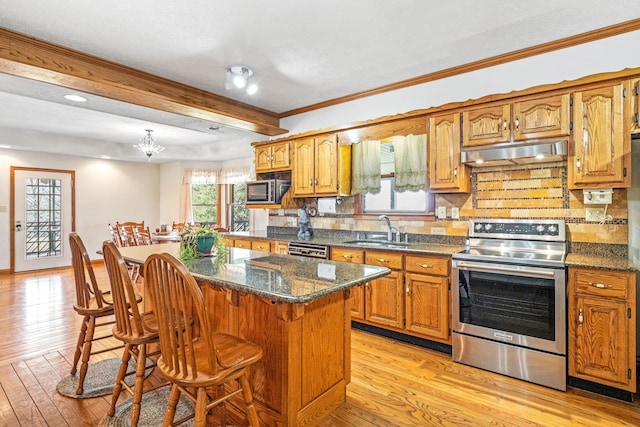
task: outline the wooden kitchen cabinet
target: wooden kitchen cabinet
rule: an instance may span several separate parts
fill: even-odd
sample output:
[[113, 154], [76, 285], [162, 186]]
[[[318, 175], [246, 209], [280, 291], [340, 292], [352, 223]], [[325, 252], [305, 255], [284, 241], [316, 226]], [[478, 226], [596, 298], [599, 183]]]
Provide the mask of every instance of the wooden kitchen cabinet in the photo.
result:
[[[351, 288], [351, 315], [352, 319], [364, 320], [365, 316], [365, 295], [364, 297], [365, 284]], [[347, 262], [359, 264], [364, 263], [365, 252], [362, 250], [357, 250], [346, 248], [335, 247], [331, 249], [331, 259], [335, 261]]]
[[406, 330], [419, 334], [428, 338], [450, 343], [450, 284], [449, 280], [450, 262], [448, 257], [425, 255], [407, 255], [405, 257], [405, 304]]
[[567, 137], [571, 134], [570, 121], [571, 114], [570, 109], [570, 94], [562, 93], [561, 94], [527, 97], [516, 100], [510, 103], [485, 106], [463, 112], [463, 147], [473, 147], [515, 141], [523, 141], [529, 139], [542, 139], [560, 137]]
[[255, 147], [255, 168], [257, 173], [276, 171], [290, 169], [290, 145], [288, 141], [286, 142], [280, 142], [271, 144], [259, 145]]
[[404, 298], [403, 275], [400, 271], [403, 267], [403, 253], [387, 251], [367, 250], [365, 253], [365, 264], [383, 266], [392, 270], [389, 275], [376, 279], [365, 284], [365, 320], [373, 324], [385, 327], [391, 327], [401, 329], [404, 327]]
[[339, 153], [337, 135], [330, 135], [321, 137], [299, 139], [294, 142], [294, 157], [292, 186], [294, 197], [322, 197], [339, 195], [339, 185], [338, 181], [339, 173]]
[[283, 254], [288, 254], [288, 242], [284, 241], [274, 241], [272, 245], [272, 250], [274, 253]]
[[271, 252], [273, 244], [273, 242], [265, 240], [252, 240], [251, 243], [251, 250], [258, 251], [267, 252]]
[[599, 86], [582, 90], [574, 94], [574, 143], [570, 145], [569, 156], [567, 164], [568, 172], [568, 185], [569, 189], [594, 188], [622, 188], [629, 187], [631, 183], [631, 146], [630, 135], [625, 131], [624, 108], [624, 91], [626, 86], [622, 83], [611, 85]]
[[429, 188], [431, 192], [466, 193], [470, 192], [470, 168], [461, 163], [460, 146], [460, 113], [450, 113], [433, 116], [428, 119], [429, 139], [429, 154], [428, 158], [429, 182]]
[[570, 376], [635, 393], [636, 387], [636, 272], [629, 272], [569, 267], [568, 308], [568, 363]]
[[247, 238], [234, 238], [233, 241], [233, 247], [238, 248], [246, 249], [250, 250], [251, 248], [251, 244], [252, 240]]
[[630, 131], [633, 135], [634, 134], [640, 133], [640, 78], [632, 79], [629, 84], [630, 93], [627, 97], [629, 104], [625, 106], [625, 107], [629, 113], [625, 115], [628, 118]]

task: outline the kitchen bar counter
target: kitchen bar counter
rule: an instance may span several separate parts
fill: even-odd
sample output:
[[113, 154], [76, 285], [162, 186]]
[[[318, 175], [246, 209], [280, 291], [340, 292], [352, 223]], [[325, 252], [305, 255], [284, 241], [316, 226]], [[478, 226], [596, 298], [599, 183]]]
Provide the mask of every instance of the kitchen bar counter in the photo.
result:
[[[387, 268], [314, 259], [231, 248], [227, 257], [219, 262], [216, 257], [203, 257], [185, 263], [201, 286], [209, 315], [216, 330], [238, 336], [260, 345], [264, 352], [263, 358], [250, 370], [254, 399], [261, 425], [290, 427], [314, 425], [346, 400], [346, 387], [350, 380], [351, 331], [350, 318], [350, 287], [390, 273]], [[126, 261], [142, 264], [150, 253], [159, 252], [177, 253], [179, 243], [119, 248]], [[238, 408], [243, 408], [241, 400], [234, 400], [227, 407], [227, 413], [233, 424], [242, 425], [243, 418]]]

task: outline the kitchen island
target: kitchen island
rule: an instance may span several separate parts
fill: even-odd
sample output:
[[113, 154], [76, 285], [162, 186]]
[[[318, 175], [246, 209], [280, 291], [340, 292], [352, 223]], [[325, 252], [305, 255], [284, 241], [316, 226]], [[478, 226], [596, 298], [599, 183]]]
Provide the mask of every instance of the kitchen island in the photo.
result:
[[[254, 399], [262, 425], [271, 426], [299, 426], [312, 425], [346, 400], [346, 387], [350, 380], [350, 288], [390, 273], [388, 268], [245, 250], [231, 248], [225, 257], [202, 257], [184, 262], [201, 286], [212, 323], [217, 331], [232, 334], [254, 342], [263, 348], [264, 358], [252, 368], [250, 375], [253, 387]], [[143, 264], [150, 253], [165, 252], [177, 255], [179, 243], [119, 248], [123, 256], [129, 262]], [[228, 412], [241, 423], [241, 412], [231, 407]]]

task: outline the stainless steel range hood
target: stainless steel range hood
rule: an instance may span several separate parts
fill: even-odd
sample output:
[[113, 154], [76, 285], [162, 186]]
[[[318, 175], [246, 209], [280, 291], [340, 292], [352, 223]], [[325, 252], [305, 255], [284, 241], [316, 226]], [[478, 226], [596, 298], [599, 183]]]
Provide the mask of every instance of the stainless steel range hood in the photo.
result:
[[475, 167], [538, 163], [545, 162], [559, 161], [565, 158], [567, 154], [567, 140], [536, 140], [530, 141], [504, 143], [466, 149], [462, 148], [461, 157], [461, 162]]

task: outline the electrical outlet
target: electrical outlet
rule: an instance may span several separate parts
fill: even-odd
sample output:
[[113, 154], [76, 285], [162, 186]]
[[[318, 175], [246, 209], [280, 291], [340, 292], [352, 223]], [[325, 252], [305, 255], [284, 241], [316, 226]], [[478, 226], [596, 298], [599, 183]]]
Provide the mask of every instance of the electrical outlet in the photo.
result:
[[604, 214], [604, 208], [586, 208], [585, 211], [585, 220], [588, 222], [599, 222], [603, 220]]
[[451, 210], [451, 218], [454, 219], [459, 219], [459, 208], [455, 207], [452, 207]]
[[283, 209], [278, 209], [278, 216], [284, 216], [285, 212], [285, 210]]
[[438, 219], [445, 219], [446, 217], [446, 206], [440, 206], [438, 207], [437, 208], [436, 215]]

